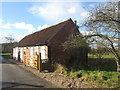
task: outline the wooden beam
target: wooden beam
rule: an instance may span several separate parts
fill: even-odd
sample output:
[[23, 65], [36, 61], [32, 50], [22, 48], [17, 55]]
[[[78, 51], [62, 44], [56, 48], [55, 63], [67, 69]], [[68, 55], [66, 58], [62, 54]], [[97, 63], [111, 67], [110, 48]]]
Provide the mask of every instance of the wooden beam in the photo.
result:
[[39, 53], [38, 58], [38, 65], [37, 63], [38, 67], [38, 72], [41, 72], [42, 70], [42, 64], [41, 57], [41, 53]]

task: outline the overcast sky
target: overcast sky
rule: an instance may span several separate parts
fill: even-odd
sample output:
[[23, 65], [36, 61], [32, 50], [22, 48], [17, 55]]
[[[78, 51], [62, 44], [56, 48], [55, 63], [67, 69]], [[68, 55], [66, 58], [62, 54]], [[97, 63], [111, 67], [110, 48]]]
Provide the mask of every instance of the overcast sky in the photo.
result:
[[[56, 2], [56, 0], [53, 1], [49, 0], [49, 2], [1, 2], [0, 5], [2, 5], [0, 10], [1, 10], [2, 15], [0, 17], [0, 43], [4, 42], [2, 38], [2, 37], [10, 35], [13, 35], [17, 41], [21, 40], [23, 37], [27, 35], [42, 29], [68, 19], [71, 18], [74, 20], [77, 20], [78, 24], [79, 25], [89, 14], [87, 10], [88, 9], [93, 8], [95, 4], [99, 4], [101, 2], [76, 2], [73, 0], [70, 1], [72, 2], [66, 2], [62, 1], [60, 2]], [[82, 30], [81, 32], [83, 32]]]

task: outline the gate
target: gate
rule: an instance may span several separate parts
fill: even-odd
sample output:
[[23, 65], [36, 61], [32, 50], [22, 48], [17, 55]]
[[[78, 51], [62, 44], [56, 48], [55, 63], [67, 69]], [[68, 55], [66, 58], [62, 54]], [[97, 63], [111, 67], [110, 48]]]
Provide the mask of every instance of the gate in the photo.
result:
[[29, 66], [38, 70], [39, 70], [40, 73], [43, 69], [44, 70], [48, 68], [48, 59], [42, 59], [41, 61], [41, 54], [37, 55], [28, 55], [30, 56], [24, 55], [24, 64], [25, 66]]
[[41, 58], [41, 54], [39, 55], [28, 55], [30, 56], [24, 55], [24, 64], [25, 66], [29, 66], [36, 69], [40, 71], [42, 71], [42, 65]]
[[29, 62], [30, 60], [30, 66], [36, 69], [38, 69], [37, 66], [38, 61], [37, 60], [37, 55], [33, 55], [35, 56], [30, 56]]

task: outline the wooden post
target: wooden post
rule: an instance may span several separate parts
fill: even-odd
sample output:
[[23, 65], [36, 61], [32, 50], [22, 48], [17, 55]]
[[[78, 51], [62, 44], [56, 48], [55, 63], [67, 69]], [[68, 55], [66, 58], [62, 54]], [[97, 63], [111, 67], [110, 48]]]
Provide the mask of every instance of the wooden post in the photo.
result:
[[24, 54], [24, 65], [26, 68], [26, 56]]
[[37, 55], [37, 70], [39, 70], [39, 55]]
[[41, 52], [38, 56], [38, 60], [36, 61], [38, 61], [37, 65], [39, 65], [37, 67], [39, 72], [43, 71], [42, 70], [42, 65], [41, 56]]

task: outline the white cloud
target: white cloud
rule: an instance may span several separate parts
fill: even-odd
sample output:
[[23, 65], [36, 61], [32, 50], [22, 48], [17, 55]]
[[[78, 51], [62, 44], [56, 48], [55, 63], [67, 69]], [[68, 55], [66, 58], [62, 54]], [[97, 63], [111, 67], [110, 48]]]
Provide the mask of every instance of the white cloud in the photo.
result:
[[1, 22], [0, 28], [6, 29], [10, 29], [11, 25], [9, 22], [3, 25]]
[[76, 9], [75, 8], [71, 8], [67, 10], [69, 11], [67, 12], [71, 13], [75, 13]]
[[41, 30], [46, 28], [50, 25], [44, 24], [46, 25], [41, 25], [37, 27], [37, 30]]
[[16, 22], [12, 24], [13, 23], [8, 22], [4, 24], [3, 25], [3, 21], [4, 20], [0, 19], [0, 28], [3, 29], [11, 29], [11, 27], [13, 27], [17, 29], [23, 29], [28, 31], [29, 32], [33, 32], [35, 29], [33, 25], [32, 24], [28, 24], [24, 22]]
[[26, 36], [27, 35], [22, 35], [24, 36], [21, 35], [19, 36], [17, 36], [16, 39], [18, 42]]
[[90, 7], [94, 7], [96, 5], [94, 4], [89, 4]]
[[0, 21], [0, 25], [2, 25], [3, 20], [1, 18]]
[[0, 43], [4, 43], [5, 41], [3, 39], [5, 36], [4, 35], [0, 33]]
[[79, 32], [83, 35], [89, 35], [94, 33], [91, 31], [90, 31], [83, 30]]
[[[10, 22], [8, 22], [3, 24], [4, 20], [0, 19], [0, 30], [4, 29], [5, 30], [9, 29], [8, 34], [11, 30], [17, 30], [18, 29], [19, 31], [18, 32], [20, 32], [20, 33], [17, 34], [16, 35], [15, 37], [17, 41], [20, 41], [24, 36], [26, 36], [26, 34], [23, 35], [23, 34], [21, 35], [21, 31], [20, 30], [25, 30], [25, 31], [27, 30], [28, 31], [28, 34], [34, 31], [36, 31], [36, 30], [41, 30], [48, 27], [49, 25], [46, 24], [45, 25], [39, 25], [39, 26], [35, 27], [32, 24], [29, 24], [25, 22], [14, 22], [14, 23], [10, 23]], [[0, 33], [0, 43], [4, 43], [6, 41], [2, 38], [8, 35], [6, 33], [2, 34]], [[13, 34], [14, 32], [13, 31], [11, 32]], [[15, 31], [16, 32], [16, 31]], [[22, 31], [23, 32], [23, 31]]]
[[29, 12], [34, 15], [44, 19], [47, 21], [57, 23], [59, 20], [59, 22], [66, 19], [70, 18], [79, 20], [79, 21], [85, 17], [84, 15], [89, 14], [85, 12], [88, 12], [83, 8], [81, 3], [79, 2], [75, 2], [73, 1], [75, 0], [71, 0], [74, 2], [59, 2], [55, 2], [56, 0], [53, 2], [47, 2], [43, 4], [37, 5], [39, 4], [34, 5], [28, 9]]
[[10, 29], [11, 25], [9, 22], [7, 23], [6, 24], [1, 26], [1, 28], [8, 29]]
[[11, 25], [8, 21], [6, 24], [3, 24], [3, 19], [0, 19], [0, 28], [3, 29], [10, 29]]
[[34, 31], [35, 29], [32, 24], [27, 24], [24, 22], [18, 22], [14, 24], [11, 25], [14, 27], [18, 29], [25, 29], [29, 31], [30, 32]]
[[89, 16], [89, 12], [85, 11], [85, 12], [80, 13], [80, 16], [85, 18]]
[[63, 12], [63, 8], [62, 8], [58, 5], [57, 5], [54, 3], [48, 3], [43, 6], [44, 7], [38, 6], [34, 6], [28, 10], [33, 14], [36, 15], [43, 17], [45, 20], [49, 21], [53, 21], [61, 17], [62, 13], [65, 13]]

